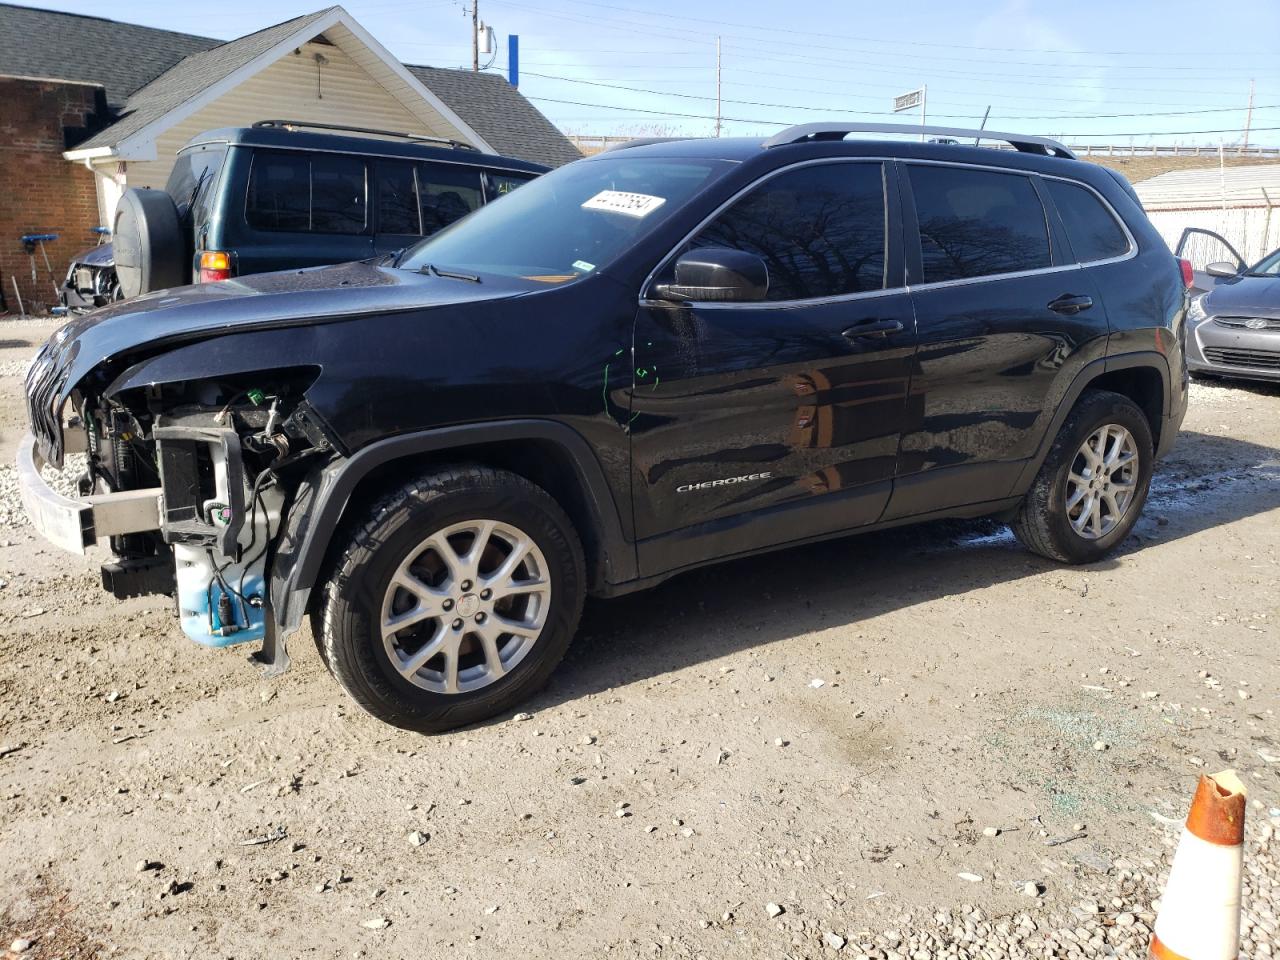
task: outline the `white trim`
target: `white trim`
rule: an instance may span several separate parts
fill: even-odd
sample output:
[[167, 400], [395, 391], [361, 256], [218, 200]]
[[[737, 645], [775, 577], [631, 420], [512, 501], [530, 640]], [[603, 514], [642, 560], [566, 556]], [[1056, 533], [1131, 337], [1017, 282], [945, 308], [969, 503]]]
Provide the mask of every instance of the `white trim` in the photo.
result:
[[[111, 147], [92, 149], [108, 151], [100, 155], [116, 155], [123, 159], [141, 161], [157, 159], [155, 140], [162, 133], [234, 89], [279, 60], [290, 51], [337, 25], [343, 26], [376, 55], [386, 66], [480, 149], [492, 153], [498, 152], [418, 80], [341, 7], [337, 6], [327, 15], [308, 23], [244, 65]], [[63, 155], [68, 159], [80, 159], [91, 151], [69, 151]]]
[[82, 160], [87, 161], [114, 156], [116, 155], [116, 146], [103, 146], [86, 149], [73, 149], [62, 152], [62, 156], [66, 159], [72, 161]]
[[397, 59], [357, 22], [339, 7], [342, 14], [343, 25], [384, 61], [391, 70], [414, 91], [418, 93], [449, 122], [465, 134], [481, 151], [497, 154], [497, 150], [480, 136], [474, 129], [432, 92]]

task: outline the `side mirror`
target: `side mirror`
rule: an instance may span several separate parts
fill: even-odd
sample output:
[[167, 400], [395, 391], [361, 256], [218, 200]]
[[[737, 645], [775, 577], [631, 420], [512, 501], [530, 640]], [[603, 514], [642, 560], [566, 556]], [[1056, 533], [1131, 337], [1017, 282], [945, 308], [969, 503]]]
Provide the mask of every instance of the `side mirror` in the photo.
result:
[[1223, 278], [1229, 278], [1237, 276], [1240, 271], [1238, 267], [1229, 262], [1223, 261], [1209, 263], [1205, 268], [1205, 272], [1211, 276]]
[[754, 254], [729, 248], [708, 247], [688, 251], [679, 257], [674, 266], [674, 283], [655, 285], [652, 293], [660, 299], [681, 302], [754, 302], [764, 300], [769, 286], [768, 268], [764, 261]]

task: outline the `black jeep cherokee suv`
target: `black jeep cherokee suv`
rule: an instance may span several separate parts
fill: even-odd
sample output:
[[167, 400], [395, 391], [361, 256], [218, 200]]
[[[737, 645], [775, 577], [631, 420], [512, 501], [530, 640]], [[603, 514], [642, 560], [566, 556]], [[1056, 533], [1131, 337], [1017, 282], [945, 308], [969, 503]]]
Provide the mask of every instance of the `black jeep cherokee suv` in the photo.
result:
[[[73, 320], [48, 342], [27, 375], [32, 432], [19, 455], [20, 480], [34, 524], [70, 550], [107, 538], [115, 555], [102, 574], [114, 594], [173, 593], [185, 633], [207, 645], [262, 639], [261, 657], [279, 671], [288, 663], [283, 641], [309, 617], [324, 660], [355, 701], [383, 720], [417, 730], [444, 730], [517, 705], [544, 683], [572, 640], [585, 594], [612, 596], [721, 559], [933, 517], [1003, 517], [1031, 550], [1065, 563], [1097, 561], [1126, 537], [1143, 506], [1155, 458], [1171, 447], [1186, 408], [1185, 275], [1121, 178], [1047, 140], [983, 132], [1017, 149], [843, 138], [850, 128], [819, 124], [793, 128], [766, 140], [691, 140], [630, 146], [566, 166], [481, 209], [391, 262], [288, 271], [158, 292]], [[38, 471], [76, 449], [88, 453], [81, 499], [60, 497]]]

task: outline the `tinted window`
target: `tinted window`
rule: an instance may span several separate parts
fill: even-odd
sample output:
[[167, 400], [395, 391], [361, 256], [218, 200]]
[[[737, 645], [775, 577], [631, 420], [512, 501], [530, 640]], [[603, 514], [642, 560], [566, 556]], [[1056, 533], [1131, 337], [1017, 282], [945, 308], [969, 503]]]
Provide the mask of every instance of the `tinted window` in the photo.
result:
[[313, 232], [349, 234], [362, 232], [365, 225], [366, 192], [365, 179], [365, 162], [359, 158], [318, 154], [311, 157], [311, 228]]
[[765, 260], [769, 273], [768, 301], [826, 297], [884, 288], [886, 227], [882, 165], [875, 163], [843, 163], [806, 166], [770, 179], [724, 212], [695, 238], [691, 245], [729, 247], [753, 253]]
[[226, 146], [196, 148], [180, 155], [170, 173], [165, 189], [177, 206], [180, 219], [184, 221], [190, 219], [198, 226], [207, 221], [213, 190], [213, 185], [226, 153]]
[[387, 161], [378, 163], [375, 169], [375, 185], [377, 197], [378, 232], [385, 234], [421, 235], [421, 229], [413, 163]]
[[943, 166], [910, 165], [909, 174], [920, 230], [924, 282], [937, 282], [1042, 268], [1051, 266], [1050, 246], [1044, 211], [1031, 180], [1025, 176]]
[[1121, 256], [1129, 251], [1129, 240], [1115, 218], [1093, 192], [1081, 186], [1058, 180], [1046, 179], [1045, 183], [1063, 221], [1073, 253], [1078, 262], [1087, 262]]
[[310, 226], [310, 158], [301, 154], [259, 152], [254, 155], [248, 188], [246, 218], [249, 225], [259, 229], [283, 231], [307, 231]]
[[485, 183], [486, 197], [489, 202], [508, 193], [534, 178], [530, 175], [503, 174], [490, 172], [485, 174]]
[[480, 206], [483, 201], [479, 171], [429, 164], [421, 164], [418, 169], [418, 187], [422, 211], [423, 233], [428, 236], [453, 223]]

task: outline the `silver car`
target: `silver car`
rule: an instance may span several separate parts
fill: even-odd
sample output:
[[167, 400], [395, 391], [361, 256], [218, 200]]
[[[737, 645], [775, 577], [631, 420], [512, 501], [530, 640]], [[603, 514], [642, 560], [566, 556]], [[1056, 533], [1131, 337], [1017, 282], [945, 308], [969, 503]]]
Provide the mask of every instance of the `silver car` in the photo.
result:
[[1280, 250], [1276, 250], [1252, 266], [1246, 266], [1226, 241], [1209, 231], [1188, 230], [1179, 245], [1180, 255], [1195, 233], [1217, 240], [1237, 259], [1211, 262], [1197, 272], [1188, 318], [1187, 364], [1193, 375], [1280, 381]]

